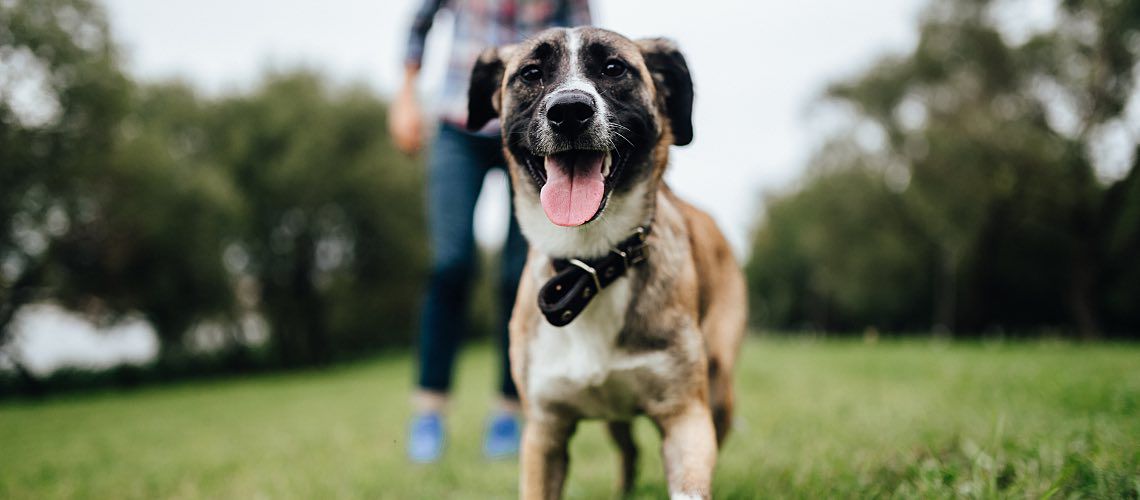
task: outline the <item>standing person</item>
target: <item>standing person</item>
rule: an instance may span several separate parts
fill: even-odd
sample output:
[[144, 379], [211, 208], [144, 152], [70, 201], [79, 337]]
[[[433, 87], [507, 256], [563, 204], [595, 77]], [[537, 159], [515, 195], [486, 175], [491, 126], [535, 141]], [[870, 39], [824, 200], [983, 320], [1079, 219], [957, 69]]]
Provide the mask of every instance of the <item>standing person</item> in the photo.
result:
[[[415, 86], [423, 58], [425, 39], [440, 8], [449, 8], [454, 14], [454, 33], [449, 64], [441, 94], [431, 99], [440, 106], [441, 122], [428, 154], [427, 205], [431, 251], [431, 276], [421, 320], [418, 387], [413, 397], [414, 414], [408, 437], [408, 456], [415, 462], [436, 462], [444, 447], [443, 413], [447, 404], [456, 351], [466, 330], [467, 304], [476, 261], [473, 225], [474, 208], [486, 173], [492, 168], [505, 168], [497, 120], [476, 134], [465, 131], [469, 77], [477, 56], [485, 48], [515, 43], [548, 27], [588, 25], [592, 21], [587, 0], [424, 0], [413, 20], [406, 52], [404, 84], [390, 110], [389, 129], [398, 148], [411, 155], [423, 145], [423, 115], [416, 97]], [[497, 410], [488, 421], [483, 443], [484, 454], [493, 459], [517, 454], [520, 429], [517, 391], [510, 376], [507, 325], [527, 250], [512, 209], [507, 239], [502, 251], [498, 299], [499, 367], [498, 371], [500, 399]]]

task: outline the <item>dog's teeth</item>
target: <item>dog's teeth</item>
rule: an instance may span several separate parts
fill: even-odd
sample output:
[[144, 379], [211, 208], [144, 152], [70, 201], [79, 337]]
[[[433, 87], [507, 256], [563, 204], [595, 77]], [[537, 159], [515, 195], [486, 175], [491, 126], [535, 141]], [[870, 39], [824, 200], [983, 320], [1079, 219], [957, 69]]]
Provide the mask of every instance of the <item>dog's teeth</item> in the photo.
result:
[[603, 177], [607, 177], [609, 176], [612, 163], [612, 158], [611, 154], [607, 152], [604, 157], [603, 163], [602, 172]]

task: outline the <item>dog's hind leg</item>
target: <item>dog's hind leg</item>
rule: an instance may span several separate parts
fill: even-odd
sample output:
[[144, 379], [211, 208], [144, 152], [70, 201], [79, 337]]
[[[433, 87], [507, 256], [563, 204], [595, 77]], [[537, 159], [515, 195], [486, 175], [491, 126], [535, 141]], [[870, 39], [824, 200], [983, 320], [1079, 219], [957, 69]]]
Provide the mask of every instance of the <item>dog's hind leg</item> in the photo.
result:
[[708, 356], [709, 403], [715, 430], [718, 446], [722, 445], [732, 425], [734, 402], [733, 375], [736, 356], [739, 349], [745, 328], [746, 310], [743, 304], [743, 284], [738, 282], [743, 280], [732, 279], [725, 281], [736, 282], [729, 285], [742, 290], [737, 294], [727, 294], [713, 297], [715, 301], [709, 307], [710, 314], [705, 318], [701, 328], [706, 336], [706, 345]]
[[719, 359], [712, 357], [709, 361], [710, 404], [718, 448], [723, 445], [725, 439], [731, 427], [733, 415], [733, 402], [734, 398], [732, 382], [732, 373], [724, 370]]
[[700, 329], [704, 335], [708, 357], [709, 400], [718, 444], [722, 444], [731, 427], [733, 408], [733, 375], [735, 363], [745, 331], [747, 319], [747, 286], [731, 247], [712, 219], [705, 213], [678, 199], [677, 203], [685, 211], [690, 222], [690, 242], [700, 281]]
[[608, 426], [608, 431], [620, 453], [620, 467], [618, 481], [619, 490], [624, 494], [632, 491], [636, 479], [637, 471], [638, 450], [632, 434], [632, 421], [609, 421]]

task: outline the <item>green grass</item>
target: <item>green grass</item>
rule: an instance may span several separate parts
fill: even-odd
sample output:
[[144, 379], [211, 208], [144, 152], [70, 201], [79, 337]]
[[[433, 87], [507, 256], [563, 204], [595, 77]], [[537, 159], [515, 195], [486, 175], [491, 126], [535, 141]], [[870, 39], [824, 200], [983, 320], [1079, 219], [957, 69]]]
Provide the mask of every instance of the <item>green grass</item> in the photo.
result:
[[[738, 423], [720, 457], [714, 489], [717, 498], [790, 497], [1136, 497], [1140, 489], [1140, 346], [1043, 343], [838, 342], [832, 341], [749, 340], [737, 369]], [[462, 357], [445, 461], [432, 466], [411, 466], [404, 459], [403, 442], [412, 365], [405, 355], [330, 370], [0, 405], [0, 498], [510, 498], [516, 493], [517, 462], [486, 462], [479, 455], [480, 431], [492, 401], [492, 363], [489, 349], [478, 345]], [[612, 498], [617, 464], [599, 423], [582, 425], [571, 447], [572, 463], [567, 493], [570, 498]], [[657, 439], [650, 423], [640, 419], [636, 430], [644, 451], [636, 497], [659, 498], [665, 496]]]

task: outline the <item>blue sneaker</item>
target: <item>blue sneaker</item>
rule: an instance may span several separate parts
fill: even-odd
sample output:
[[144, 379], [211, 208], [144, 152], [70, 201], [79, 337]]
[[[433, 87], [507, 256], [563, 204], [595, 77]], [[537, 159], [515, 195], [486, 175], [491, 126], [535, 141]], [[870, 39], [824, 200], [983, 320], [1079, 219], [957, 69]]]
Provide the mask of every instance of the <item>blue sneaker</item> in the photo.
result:
[[408, 441], [408, 454], [411, 461], [417, 463], [432, 463], [439, 460], [444, 446], [444, 432], [442, 418], [438, 412], [427, 412], [416, 416], [411, 423]]
[[513, 414], [505, 412], [500, 412], [489, 420], [484, 436], [483, 453], [488, 459], [500, 459], [512, 457], [518, 454], [520, 435], [520, 424], [518, 418]]

